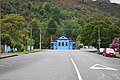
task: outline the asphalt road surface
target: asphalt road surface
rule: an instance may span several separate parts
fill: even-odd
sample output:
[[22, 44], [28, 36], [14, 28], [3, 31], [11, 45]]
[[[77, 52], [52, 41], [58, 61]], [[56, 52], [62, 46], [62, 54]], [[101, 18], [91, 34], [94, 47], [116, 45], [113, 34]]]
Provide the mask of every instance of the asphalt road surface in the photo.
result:
[[[96, 54], [93, 52], [91, 51], [94, 49], [83, 49], [79, 50], [71, 50], [63, 51], [57, 50], [55, 51], [51, 50], [47, 50], [40, 52], [27, 54], [9, 58], [3, 59], [0, 60], [0, 80], [120, 80], [120, 59], [116, 58], [105, 57], [101, 55]], [[92, 52], [89, 52], [90, 51]]]

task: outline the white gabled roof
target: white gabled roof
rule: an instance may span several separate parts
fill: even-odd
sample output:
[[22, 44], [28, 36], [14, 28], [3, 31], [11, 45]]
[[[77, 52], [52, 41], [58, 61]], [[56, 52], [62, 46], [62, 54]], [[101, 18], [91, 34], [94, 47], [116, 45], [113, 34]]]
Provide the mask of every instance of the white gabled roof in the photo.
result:
[[57, 39], [58, 40], [69, 40], [67, 37], [63, 36], [62, 36]]

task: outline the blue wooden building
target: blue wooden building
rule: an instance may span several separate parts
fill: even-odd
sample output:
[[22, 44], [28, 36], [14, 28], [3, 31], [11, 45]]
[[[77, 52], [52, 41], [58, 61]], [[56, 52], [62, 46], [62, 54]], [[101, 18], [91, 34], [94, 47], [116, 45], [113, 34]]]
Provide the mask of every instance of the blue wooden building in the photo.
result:
[[70, 40], [66, 37], [64, 36], [59, 37], [58, 39], [54, 41], [54, 40], [50, 42], [50, 49], [57, 50], [71, 50], [76, 49], [76, 42], [75, 42], [72, 40]]

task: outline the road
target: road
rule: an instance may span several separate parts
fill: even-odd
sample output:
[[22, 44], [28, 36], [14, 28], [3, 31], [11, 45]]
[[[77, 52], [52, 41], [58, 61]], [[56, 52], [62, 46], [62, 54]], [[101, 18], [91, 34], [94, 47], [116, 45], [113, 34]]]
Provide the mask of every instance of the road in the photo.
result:
[[101, 55], [96, 54], [92, 52], [88, 52], [93, 49], [80, 49], [82, 50], [63, 51], [55, 50], [57, 51], [50, 50], [46, 50], [41, 52], [26, 54], [10, 58], [2, 59], [0, 61], [0, 80], [120, 80], [120, 59], [116, 58], [104, 57]]

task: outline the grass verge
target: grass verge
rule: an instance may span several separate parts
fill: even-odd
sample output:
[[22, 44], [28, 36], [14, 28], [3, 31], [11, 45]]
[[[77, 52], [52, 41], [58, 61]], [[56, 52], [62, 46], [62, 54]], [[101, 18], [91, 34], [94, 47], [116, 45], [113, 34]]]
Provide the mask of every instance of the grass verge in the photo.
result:
[[119, 57], [120, 59], [120, 55], [119, 52], [116, 52], [118, 58]]
[[10, 54], [26, 54], [30, 53], [39, 52], [41, 50], [37, 50], [36, 49], [29, 51], [17, 52], [10, 52]]

